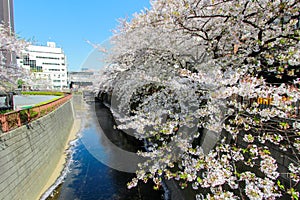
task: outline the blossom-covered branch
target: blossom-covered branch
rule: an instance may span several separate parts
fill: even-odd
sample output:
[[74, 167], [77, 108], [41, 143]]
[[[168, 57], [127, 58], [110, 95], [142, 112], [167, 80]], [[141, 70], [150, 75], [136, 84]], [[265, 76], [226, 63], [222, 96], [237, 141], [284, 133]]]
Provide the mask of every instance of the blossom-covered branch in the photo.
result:
[[[1, 24], [0, 27], [0, 54], [1, 58], [0, 65], [0, 70], [1, 84], [4, 88], [9, 84], [16, 85], [17, 80], [23, 73], [21, 68], [17, 66], [17, 64], [13, 62], [15, 56], [20, 54], [21, 52], [28, 44], [23, 40], [18, 39], [15, 35], [11, 32], [10, 27], [6, 27], [5, 25]], [[9, 58], [11, 59], [6, 59]]]
[[147, 152], [138, 152], [149, 160], [140, 164], [137, 176], [128, 186], [133, 187], [141, 180], [146, 182], [151, 178], [159, 189], [162, 179], [176, 179], [183, 189], [190, 185], [200, 193], [196, 198], [217, 199], [244, 199], [245, 195], [248, 199], [272, 199], [289, 196], [295, 199], [299, 196], [300, 162], [299, 87], [300, 43], [299, 18], [300, 2], [296, 0], [285, 1], [279, 0], [257, 0], [253, 1], [243, 0], [232, 1], [224, 0], [153, 0], [151, 9], [135, 14], [131, 21], [124, 20], [111, 41], [112, 45], [108, 60], [111, 65], [105, 72], [100, 90], [111, 92], [114, 116], [122, 123], [117, 128], [124, 130], [135, 130], [135, 136], [148, 144]]

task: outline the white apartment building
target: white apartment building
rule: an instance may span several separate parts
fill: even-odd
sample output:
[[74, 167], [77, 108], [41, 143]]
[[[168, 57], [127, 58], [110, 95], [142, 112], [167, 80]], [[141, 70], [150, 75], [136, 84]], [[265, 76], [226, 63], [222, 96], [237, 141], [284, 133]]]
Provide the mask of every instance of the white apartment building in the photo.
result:
[[25, 82], [33, 89], [54, 89], [59, 90], [63, 89], [68, 88], [67, 77], [67, 62], [66, 57], [62, 49], [63, 48], [58, 48], [54, 42], [47, 42], [47, 46], [43, 46], [29, 45], [23, 52], [21, 57], [16, 60], [19, 66], [24, 68], [29, 72], [30, 76]]

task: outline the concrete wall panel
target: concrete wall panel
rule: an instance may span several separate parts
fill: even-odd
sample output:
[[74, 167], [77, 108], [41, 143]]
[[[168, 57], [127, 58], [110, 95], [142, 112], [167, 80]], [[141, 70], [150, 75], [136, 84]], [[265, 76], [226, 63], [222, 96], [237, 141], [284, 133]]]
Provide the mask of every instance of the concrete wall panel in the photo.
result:
[[31, 122], [28, 126], [24, 126], [4, 134], [0, 135], [0, 199], [3, 200], [20, 199], [33, 200], [39, 198], [39, 194], [53, 172], [60, 158], [64, 152], [64, 149], [74, 121], [74, 115], [71, 101], [69, 101], [53, 112], [35, 121]]

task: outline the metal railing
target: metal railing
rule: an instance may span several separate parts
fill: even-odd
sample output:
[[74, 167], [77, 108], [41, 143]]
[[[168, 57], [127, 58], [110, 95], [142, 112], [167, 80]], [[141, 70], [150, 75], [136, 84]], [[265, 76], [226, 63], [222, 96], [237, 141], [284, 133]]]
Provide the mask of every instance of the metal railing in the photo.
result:
[[34, 120], [46, 115], [47, 114], [53, 111], [63, 104], [65, 103], [72, 98], [72, 94], [66, 94], [65, 96], [54, 101], [45, 104], [32, 107], [16, 111], [9, 112], [4, 114], [0, 114], [0, 124], [2, 132], [7, 132], [12, 130], [23, 125], [25, 125]]

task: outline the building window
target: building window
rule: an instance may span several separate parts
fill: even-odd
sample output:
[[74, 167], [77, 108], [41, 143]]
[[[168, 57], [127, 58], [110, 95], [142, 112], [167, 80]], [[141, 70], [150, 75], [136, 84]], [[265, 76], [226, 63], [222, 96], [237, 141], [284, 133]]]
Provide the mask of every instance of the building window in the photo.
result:
[[58, 63], [49, 63], [43, 62], [44, 65], [61, 65]]
[[30, 61], [29, 56], [25, 56], [24, 55], [23, 60], [24, 65], [29, 65], [29, 59]]
[[59, 58], [55, 57], [50, 57], [40, 56], [36, 56], [36, 58], [45, 59], [50, 59], [59, 60]]

